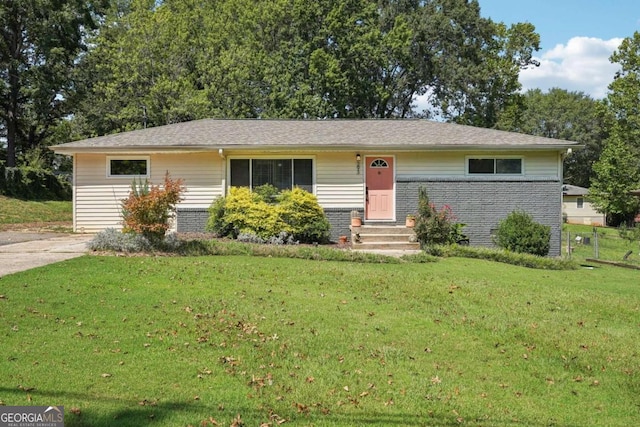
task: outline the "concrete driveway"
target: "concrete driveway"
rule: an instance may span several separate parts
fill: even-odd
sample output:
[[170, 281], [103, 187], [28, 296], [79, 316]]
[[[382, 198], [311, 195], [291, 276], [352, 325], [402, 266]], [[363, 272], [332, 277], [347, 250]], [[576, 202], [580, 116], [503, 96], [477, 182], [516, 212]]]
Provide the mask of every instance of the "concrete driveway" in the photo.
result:
[[6, 275], [81, 256], [88, 252], [87, 244], [94, 236], [90, 234], [33, 233], [27, 232], [0, 232], [0, 276]]

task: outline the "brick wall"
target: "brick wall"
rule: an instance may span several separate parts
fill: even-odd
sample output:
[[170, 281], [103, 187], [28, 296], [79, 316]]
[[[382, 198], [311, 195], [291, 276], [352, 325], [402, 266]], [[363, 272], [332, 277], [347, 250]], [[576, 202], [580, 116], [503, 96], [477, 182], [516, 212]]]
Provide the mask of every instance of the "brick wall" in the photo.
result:
[[[177, 227], [177, 232], [204, 232], [209, 214], [208, 209], [204, 208], [179, 208], [176, 215]], [[325, 213], [331, 225], [330, 236], [330, 240], [337, 241], [340, 235], [350, 235], [350, 213], [354, 209], [344, 208], [342, 209], [325, 209]], [[359, 209], [362, 215], [363, 210]]]
[[406, 214], [417, 212], [418, 196], [418, 188], [425, 187], [430, 200], [439, 209], [446, 204], [450, 206], [458, 221], [467, 225], [462, 231], [469, 236], [471, 245], [486, 246], [493, 246], [491, 235], [501, 220], [514, 210], [522, 210], [532, 215], [535, 221], [551, 227], [550, 256], [560, 256], [561, 244], [561, 182], [552, 180], [517, 180], [505, 181], [450, 179], [427, 179], [419, 180], [409, 178], [397, 180], [396, 209], [398, 221], [403, 220]]
[[204, 232], [209, 216], [208, 208], [178, 208], [176, 216], [177, 228], [177, 232]]
[[[467, 225], [462, 231], [469, 236], [471, 245], [484, 246], [493, 246], [491, 234], [501, 220], [511, 212], [518, 209], [528, 212], [535, 221], [551, 227], [550, 256], [560, 256], [561, 246], [561, 182], [552, 180], [520, 180], [504, 181], [452, 179], [420, 179], [398, 177], [396, 185], [396, 212], [397, 224], [403, 224], [407, 214], [417, 212], [418, 196], [418, 189], [422, 186], [426, 188], [429, 198], [439, 209], [446, 204], [450, 206], [458, 221]], [[209, 213], [207, 208], [180, 208], [177, 213], [177, 232], [204, 232]], [[364, 212], [361, 208], [324, 209], [331, 226], [330, 239], [337, 242], [339, 235], [349, 235], [350, 212], [354, 209]]]

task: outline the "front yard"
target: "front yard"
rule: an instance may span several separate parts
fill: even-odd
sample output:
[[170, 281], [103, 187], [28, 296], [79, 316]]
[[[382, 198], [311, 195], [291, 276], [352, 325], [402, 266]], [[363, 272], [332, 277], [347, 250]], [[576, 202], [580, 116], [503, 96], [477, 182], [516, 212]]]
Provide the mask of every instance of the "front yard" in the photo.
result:
[[320, 426], [387, 425], [558, 425], [633, 426], [640, 417], [640, 291], [637, 271], [608, 267], [562, 271], [535, 270], [471, 259], [452, 258], [425, 264], [365, 264], [240, 256], [158, 257], [88, 256], [39, 269], [0, 278], [0, 401], [6, 405], [64, 405], [66, 426], [207, 426], [311, 425]]

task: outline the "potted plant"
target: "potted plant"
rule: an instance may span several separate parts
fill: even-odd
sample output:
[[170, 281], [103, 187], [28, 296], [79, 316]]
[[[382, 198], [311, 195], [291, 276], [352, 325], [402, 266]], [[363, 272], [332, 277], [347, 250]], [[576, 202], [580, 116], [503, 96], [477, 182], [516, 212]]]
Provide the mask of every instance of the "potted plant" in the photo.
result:
[[406, 221], [405, 223], [406, 227], [411, 228], [415, 227], [416, 218], [415, 215], [411, 214], [410, 214], [406, 216]]
[[362, 221], [360, 212], [357, 210], [352, 210], [351, 213], [351, 226], [354, 227], [359, 227], [362, 225]]

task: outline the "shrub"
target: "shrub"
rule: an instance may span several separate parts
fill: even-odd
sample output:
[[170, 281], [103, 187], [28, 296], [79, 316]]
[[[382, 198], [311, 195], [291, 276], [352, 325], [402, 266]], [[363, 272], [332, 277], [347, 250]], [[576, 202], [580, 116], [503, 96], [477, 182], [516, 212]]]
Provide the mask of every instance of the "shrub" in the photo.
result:
[[526, 253], [541, 256], [545, 256], [549, 254], [551, 232], [549, 227], [535, 222], [531, 216], [525, 212], [521, 211], [514, 211], [504, 219], [500, 221], [494, 240], [495, 244], [500, 247], [507, 250], [520, 253]]
[[217, 197], [209, 208], [209, 216], [204, 230], [214, 233], [216, 236], [221, 237], [231, 236], [233, 232], [233, 225], [225, 221], [225, 213], [226, 197]]
[[133, 252], [141, 252], [151, 250], [151, 244], [148, 239], [141, 235], [132, 233], [124, 233], [112, 228], [108, 228], [96, 234], [88, 244], [89, 249], [95, 251], [109, 251], [124, 252], [128, 253]]
[[420, 187], [418, 197], [418, 213], [414, 230], [416, 234], [417, 239], [423, 247], [434, 245], [441, 245], [455, 243], [460, 240], [466, 238], [462, 233], [463, 224], [455, 223], [455, 217], [450, 207], [447, 204], [438, 211], [433, 203], [430, 203], [428, 196], [425, 189]]
[[278, 188], [270, 184], [264, 184], [255, 188], [254, 188], [253, 192], [261, 197], [262, 200], [269, 204], [275, 204], [280, 192]]
[[265, 202], [262, 196], [245, 187], [231, 187], [227, 197], [215, 201], [210, 209], [210, 215], [206, 229], [220, 236], [228, 236], [236, 238], [241, 234], [253, 234], [264, 240], [278, 234], [282, 231], [288, 232], [289, 230], [286, 224], [281, 220], [275, 207]]
[[[290, 243], [298, 241], [307, 243], [328, 241], [329, 229], [329, 223], [315, 196], [299, 188], [285, 191], [274, 197], [268, 187], [260, 193], [254, 192], [245, 187], [232, 187], [225, 198], [219, 198], [213, 202], [209, 210], [210, 214], [207, 224], [206, 230], [214, 233], [218, 236], [226, 236], [253, 242], [272, 242], [278, 244], [281, 239], [285, 243]], [[267, 203], [264, 197], [268, 197], [270, 201], [277, 200], [276, 204]]]
[[290, 232], [294, 240], [306, 243], [326, 243], [329, 239], [329, 235], [330, 225], [321, 206], [318, 204], [317, 199], [314, 195], [300, 188], [293, 188], [295, 189], [283, 191], [280, 195], [279, 200], [279, 209], [281, 218], [290, 228]]
[[110, 251], [130, 253], [143, 252], [147, 252], [155, 249], [160, 251], [174, 253], [180, 252], [185, 243], [179, 239], [175, 233], [168, 233], [163, 239], [155, 241], [151, 241], [141, 234], [131, 233], [124, 233], [118, 230], [112, 228], [108, 228], [96, 234], [88, 244], [89, 249], [95, 251]]
[[172, 180], [167, 171], [165, 175], [163, 188], [149, 184], [148, 180], [136, 182], [134, 178], [129, 196], [122, 201], [123, 231], [139, 234], [145, 237], [153, 244], [162, 241], [170, 225], [169, 221], [174, 216], [176, 204], [181, 200], [181, 195], [184, 190], [182, 179]]
[[70, 183], [66, 180], [55, 175], [51, 171], [43, 169], [39, 169], [29, 166], [14, 167], [8, 168], [0, 163], [0, 194], [11, 197], [29, 200], [71, 200], [71, 196], [72, 192]]

